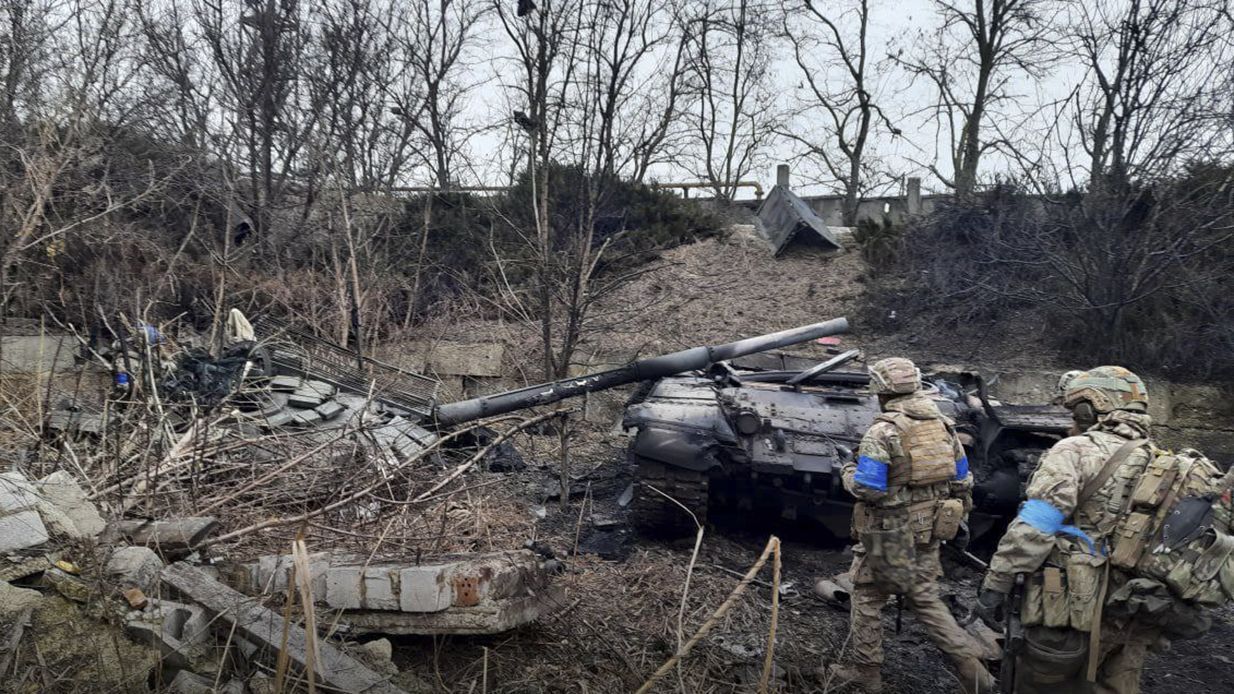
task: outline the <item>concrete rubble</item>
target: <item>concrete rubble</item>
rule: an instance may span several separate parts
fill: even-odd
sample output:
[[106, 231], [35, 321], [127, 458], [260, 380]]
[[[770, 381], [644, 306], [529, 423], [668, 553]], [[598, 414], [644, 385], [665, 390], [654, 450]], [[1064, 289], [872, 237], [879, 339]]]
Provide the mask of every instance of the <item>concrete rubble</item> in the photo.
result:
[[[345, 691], [382, 692], [425, 691], [429, 687], [393, 664], [391, 642], [383, 638], [348, 645], [322, 636], [310, 640], [302, 628], [260, 604], [273, 596], [281, 603], [294, 572], [291, 556], [264, 556], [248, 562], [221, 562], [218, 567], [195, 565], [219, 523], [214, 517], [106, 521], [71, 474], [59, 471], [35, 483], [15, 471], [0, 475], [0, 614], [0, 648], [6, 668], [34, 657], [32, 648], [50, 648], [66, 658], [104, 649], [113, 654], [74, 676], [77, 682], [101, 682], [120, 691], [160, 678], [167, 691], [186, 693], [263, 691], [268, 682], [259, 677], [237, 677], [236, 663], [275, 662], [281, 649], [301, 670], [309, 664], [305, 650], [315, 643], [318, 682]], [[310, 591], [320, 609], [334, 611], [328, 629], [337, 636], [498, 633], [532, 622], [564, 605], [564, 590], [551, 582], [560, 562], [528, 549], [397, 562], [323, 551], [308, 556]], [[72, 562], [92, 557], [84, 569]]]
[[19, 472], [0, 473], [0, 555], [42, 544], [49, 539], [49, 535], [38, 510], [39, 499], [36, 488]]
[[[368, 560], [363, 557], [317, 553], [309, 556], [310, 588], [318, 605], [342, 611], [337, 620], [355, 633], [410, 634], [492, 634], [518, 627], [549, 613], [563, 602], [563, 590], [550, 581], [555, 562], [543, 560], [531, 551], [523, 550], [436, 558], [417, 565]], [[244, 592], [277, 594], [286, 591], [292, 565], [291, 556], [268, 556], [225, 572], [233, 585]]]

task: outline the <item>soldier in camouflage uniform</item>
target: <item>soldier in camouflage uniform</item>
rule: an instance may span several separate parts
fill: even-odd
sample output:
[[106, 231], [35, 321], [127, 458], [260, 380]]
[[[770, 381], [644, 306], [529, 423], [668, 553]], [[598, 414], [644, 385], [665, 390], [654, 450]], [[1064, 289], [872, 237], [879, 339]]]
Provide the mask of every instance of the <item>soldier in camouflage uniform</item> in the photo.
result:
[[[1137, 620], [1101, 618], [1103, 602], [1127, 578], [1107, 565], [1107, 543], [1131, 487], [1144, 470], [1150, 456], [1148, 400], [1143, 381], [1127, 369], [1106, 366], [1086, 371], [1067, 382], [1063, 404], [1071, 409], [1081, 434], [1059, 441], [1042, 458], [1027, 487], [1027, 499], [1000, 542], [979, 596], [977, 611], [992, 626], [1001, 620], [1004, 601], [1020, 573], [1025, 576], [1025, 595], [1021, 610], [1026, 642], [1016, 660], [1015, 692], [1063, 694], [1069, 692], [1138, 693], [1140, 673], [1147, 650], [1160, 637], [1160, 629]], [[1099, 657], [1090, 662], [1090, 644]]]
[[899, 594], [921, 622], [933, 642], [951, 658], [965, 692], [989, 692], [994, 684], [969, 639], [940, 598], [937, 580], [942, 573], [939, 555], [940, 541], [952, 538], [971, 505], [972, 478], [964, 450], [955, 434], [953, 422], [941, 414], [935, 403], [922, 392], [920, 372], [909, 359], [895, 358], [880, 360], [870, 367], [871, 392], [878, 394], [883, 412], [862, 438], [857, 460], [846, 463], [842, 472], [844, 487], [858, 499], [854, 512], [853, 536], [858, 539], [852, 571], [854, 587], [851, 599], [850, 633], [843, 663], [833, 664], [823, 676], [833, 688], [851, 684], [868, 692], [880, 692], [883, 657], [881, 613], [890, 596]]

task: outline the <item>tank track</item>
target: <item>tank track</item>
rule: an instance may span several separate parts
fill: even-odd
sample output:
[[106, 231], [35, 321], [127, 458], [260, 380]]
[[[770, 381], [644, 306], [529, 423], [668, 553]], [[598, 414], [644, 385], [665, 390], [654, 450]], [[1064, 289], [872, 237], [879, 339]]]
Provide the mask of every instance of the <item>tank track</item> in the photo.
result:
[[[637, 474], [639, 485], [631, 506], [631, 518], [636, 528], [648, 535], [676, 537], [695, 534], [697, 527], [694, 521], [682, 506], [694, 513], [699, 523], [706, 524], [709, 489], [709, 478], [705, 473], [669, 466], [642, 458], [637, 458]], [[675, 499], [681, 505], [649, 488], [654, 487]]]

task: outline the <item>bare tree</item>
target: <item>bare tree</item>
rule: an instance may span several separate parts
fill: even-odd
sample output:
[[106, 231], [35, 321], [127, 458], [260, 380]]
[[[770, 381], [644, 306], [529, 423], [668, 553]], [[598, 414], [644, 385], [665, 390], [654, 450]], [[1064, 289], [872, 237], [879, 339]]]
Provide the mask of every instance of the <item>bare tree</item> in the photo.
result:
[[686, 110], [691, 136], [690, 167], [711, 186], [717, 198], [732, 200], [736, 191], [736, 184], [753, 169], [772, 133], [777, 113], [770, 107], [769, 78], [771, 62], [770, 48], [772, 12], [750, 0], [701, 0], [692, 7], [684, 28], [687, 37], [688, 105]]
[[1228, 3], [1224, 0], [1196, 0], [1192, 2], [1172, 2], [1168, 0], [1103, 0], [1076, 5], [1068, 32], [1069, 48], [1086, 71], [1084, 80], [1074, 95], [1072, 112], [1075, 127], [1088, 159], [1085, 165], [1092, 186], [1121, 188], [1131, 181], [1153, 180], [1176, 172], [1190, 159], [1218, 158], [1231, 152], [1228, 92], [1224, 90], [1233, 65], [1229, 42]]
[[[455, 163], [462, 153], [471, 130], [465, 126], [464, 115], [477, 82], [469, 73], [472, 52], [479, 37], [476, 32], [489, 9], [483, 0], [416, 0], [407, 5], [395, 32], [395, 38], [402, 43], [401, 52], [407, 62], [409, 82], [403, 82], [404, 89], [390, 93], [391, 100], [410, 126], [418, 132], [428, 146], [423, 158], [437, 187], [446, 190], [455, 182]], [[419, 105], [406, 102], [412, 88], [421, 90]]]
[[973, 0], [972, 5], [939, 0], [935, 3], [943, 24], [928, 37], [921, 40], [913, 55], [896, 54], [891, 57], [913, 77], [928, 80], [936, 94], [936, 101], [927, 111], [947, 137], [950, 174], [930, 163], [930, 171], [959, 196], [971, 195], [976, 185], [981, 157], [991, 150], [1008, 144], [1003, 140], [986, 136], [984, 125], [1001, 102], [1011, 99], [1010, 86], [1015, 78], [1035, 79], [1041, 76], [1050, 56], [1046, 49], [1050, 43], [1043, 14], [1050, 0]]
[[[785, 11], [782, 18], [784, 34], [792, 48], [800, 82], [796, 103], [786, 127], [778, 128], [778, 134], [802, 148], [808, 156], [822, 161], [826, 173], [839, 182], [843, 192], [842, 216], [845, 226], [856, 224], [858, 206], [862, 196], [876, 183], [868, 154], [875, 128], [881, 122], [888, 134], [895, 136], [901, 133], [888, 119], [876, 101], [878, 76], [874, 71], [867, 39], [870, 15], [868, 0], [857, 0], [856, 5], [841, 13], [825, 12], [808, 2], [803, 16], [796, 11]], [[812, 127], [821, 117], [822, 127]]]

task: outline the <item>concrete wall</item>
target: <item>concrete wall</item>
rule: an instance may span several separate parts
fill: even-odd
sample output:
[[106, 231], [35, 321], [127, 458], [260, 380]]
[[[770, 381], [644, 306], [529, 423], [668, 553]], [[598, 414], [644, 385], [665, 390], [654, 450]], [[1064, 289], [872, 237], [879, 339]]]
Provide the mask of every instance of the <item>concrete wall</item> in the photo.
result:
[[[861, 201], [858, 208], [858, 222], [869, 220], [881, 222], [886, 218], [890, 218], [894, 224], [903, 224], [911, 215], [908, 197], [888, 196], [886, 197], [868, 198]], [[826, 195], [828, 196], [802, 196], [803, 200], [824, 220], [828, 227], [843, 226], [842, 210], [843, 196]], [[938, 203], [949, 196], [929, 195], [920, 197], [920, 214], [927, 214], [934, 210]]]
[[0, 337], [0, 373], [42, 373], [50, 371], [66, 371], [74, 368], [74, 355], [78, 348], [77, 340], [71, 337], [46, 335], [10, 336]]

